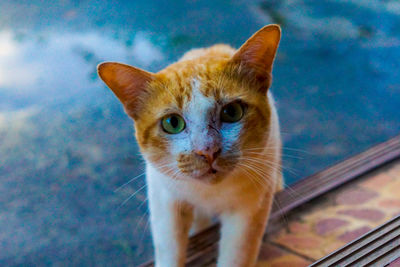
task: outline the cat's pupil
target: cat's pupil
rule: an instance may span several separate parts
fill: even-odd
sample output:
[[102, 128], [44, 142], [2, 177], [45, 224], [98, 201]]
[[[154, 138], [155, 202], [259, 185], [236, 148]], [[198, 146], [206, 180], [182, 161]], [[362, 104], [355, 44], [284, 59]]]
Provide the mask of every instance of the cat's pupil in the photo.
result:
[[176, 116], [172, 116], [170, 119], [170, 123], [173, 128], [179, 127], [178, 126], [179, 122], [177, 117]]
[[226, 112], [228, 116], [233, 117], [235, 116], [236, 112], [235, 108], [231, 105], [230, 105], [226, 108]]

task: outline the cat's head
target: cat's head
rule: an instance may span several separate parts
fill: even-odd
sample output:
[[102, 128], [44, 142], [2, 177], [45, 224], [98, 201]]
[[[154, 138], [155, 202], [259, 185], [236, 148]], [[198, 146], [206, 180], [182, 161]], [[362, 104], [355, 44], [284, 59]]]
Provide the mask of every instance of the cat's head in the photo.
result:
[[240, 167], [241, 158], [245, 152], [265, 146], [270, 126], [270, 115], [271, 111], [267, 97], [267, 91], [270, 85], [272, 66], [280, 38], [280, 28], [276, 25], [269, 25], [258, 31], [237, 51], [225, 45], [217, 45], [207, 49], [200, 49], [189, 52], [182, 60], [169, 66], [158, 73], [152, 73], [124, 64], [108, 62], [100, 64], [98, 70], [100, 77], [108, 85], [123, 104], [126, 112], [135, 122], [136, 138], [144, 156], [153, 166], [174, 179], [199, 180], [213, 183], [222, 180], [230, 171]]

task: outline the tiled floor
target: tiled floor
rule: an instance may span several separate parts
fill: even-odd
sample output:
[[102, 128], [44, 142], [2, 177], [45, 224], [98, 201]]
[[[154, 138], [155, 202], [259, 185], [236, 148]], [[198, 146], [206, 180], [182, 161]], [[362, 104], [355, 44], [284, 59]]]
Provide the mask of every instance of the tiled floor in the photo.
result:
[[284, 223], [281, 228], [267, 237], [261, 250], [257, 266], [307, 266], [312, 262], [332, 252], [392, 218], [400, 213], [400, 160], [379, 169], [312, 201], [284, 219]]

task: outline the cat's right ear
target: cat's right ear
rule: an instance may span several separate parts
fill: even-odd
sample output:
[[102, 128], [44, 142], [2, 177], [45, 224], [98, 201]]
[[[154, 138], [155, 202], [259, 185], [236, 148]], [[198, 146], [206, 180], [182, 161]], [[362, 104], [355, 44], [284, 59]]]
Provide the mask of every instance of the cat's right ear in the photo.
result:
[[154, 75], [152, 73], [127, 65], [119, 63], [111, 62], [104, 62], [97, 66], [98, 73], [100, 77], [104, 82], [114, 93], [122, 103], [124, 105], [125, 109], [129, 115], [133, 116], [135, 112], [134, 110], [138, 108], [135, 102], [138, 102], [143, 94], [148, 84], [154, 79]]
[[263, 82], [266, 81], [270, 84], [271, 78], [272, 67], [281, 37], [281, 30], [279, 25], [271, 24], [260, 29], [243, 44], [234, 55], [231, 61], [236, 65], [240, 65], [242, 69], [248, 70], [244, 75], [250, 75], [251, 77]]

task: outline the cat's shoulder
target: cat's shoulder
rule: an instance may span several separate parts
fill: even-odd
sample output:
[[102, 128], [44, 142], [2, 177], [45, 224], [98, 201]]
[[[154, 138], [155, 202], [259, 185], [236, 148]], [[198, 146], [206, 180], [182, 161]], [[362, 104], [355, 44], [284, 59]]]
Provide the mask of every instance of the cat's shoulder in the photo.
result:
[[196, 48], [189, 51], [185, 53], [181, 59], [178, 61], [182, 61], [191, 60], [204, 57], [223, 58], [229, 58], [234, 54], [236, 50], [230, 46], [225, 44], [217, 44], [210, 47], [204, 48]]

